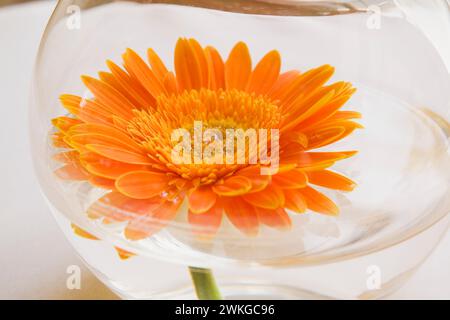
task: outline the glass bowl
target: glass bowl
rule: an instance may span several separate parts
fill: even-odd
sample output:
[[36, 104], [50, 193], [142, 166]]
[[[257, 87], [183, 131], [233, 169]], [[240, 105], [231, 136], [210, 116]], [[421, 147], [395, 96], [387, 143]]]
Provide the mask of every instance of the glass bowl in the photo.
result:
[[[45, 32], [37, 59], [31, 99], [31, 132], [34, 161], [40, 183], [51, 208], [64, 233], [91, 270], [122, 298], [168, 299], [197, 297], [189, 275], [188, 266], [207, 272], [212, 269], [223, 298], [382, 298], [402, 285], [432, 251], [448, 228], [450, 203], [448, 138], [450, 93], [448, 36], [450, 11], [446, 1], [278, 1], [274, 0], [186, 1], [71, 1], [59, 1]], [[279, 155], [277, 168], [268, 169], [267, 161], [250, 166], [250, 149], [244, 149], [246, 163], [195, 164], [195, 137], [198, 120], [208, 129], [253, 129], [270, 131], [265, 155]], [[167, 155], [165, 140], [180, 121], [183, 131], [194, 135], [194, 163], [178, 163]], [[264, 167], [267, 172], [245, 170]]]

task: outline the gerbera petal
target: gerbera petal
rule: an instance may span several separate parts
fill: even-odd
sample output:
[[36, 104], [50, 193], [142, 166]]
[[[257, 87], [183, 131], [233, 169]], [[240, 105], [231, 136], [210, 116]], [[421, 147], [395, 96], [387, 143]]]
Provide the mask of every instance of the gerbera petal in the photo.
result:
[[316, 89], [325, 83], [330, 79], [334, 72], [334, 68], [329, 65], [324, 65], [314, 69], [312, 69], [306, 72], [297, 76], [295, 80], [291, 82], [289, 86], [282, 92], [278, 98], [280, 102], [284, 109], [288, 108], [290, 104], [300, 97], [304, 99], [305, 95], [314, 93]]
[[128, 128], [129, 122], [119, 117], [115, 116], [112, 117], [113, 121], [114, 127], [115, 128], [124, 132], [126, 132]]
[[360, 124], [350, 121], [335, 121], [333, 122], [326, 122], [321, 126], [314, 127], [306, 132], [304, 133], [307, 135], [309, 142], [308, 149], [314, 149], [322, 147], [343, 139], [349, 135], [355, 130], [359, 128], [363, 128]]
[[51, 135], [51, 137], [52, 145], [57, 148], [70, 148], [70, 145], [64, 141], [65, 136], [64, 133], [60, 132], [57, 132]]
[[170, 94], [174, 94], [178, 92], [178, 86], [176, 78], [173, 72], [168, 72], [164, 78], [163, 83], [165, 88], [169, 95]]
[[101, 177], [99, 176], [91, 176], [88, 181], [94, 186], [104, 189], [111, 190], [115, 189], [115, 180], [110, 179]]
[[79, 158], [79, 153], [76, 151], [69, 151], [65, 152], [61, 152], [56, 154], [52, 157], [55, 161], [66, 164], [77, 163]]
[[362, 118], [362, 117], [361, 113], [354, 111], [338, 111], [329, 118], [326, 120], [344, 120], [357, 119]]
[[108, 125], [94, 124], [79, 124], [70, 128], [68, 133], [72, 135], [81, 134], [92, 134], [92, 133], [109, 137], [112, 139], [118, 140], [122, 142], [122, 145], [126, 145], [128, 148], [126, 149], [131, 149], [137, 152], [141, 152], [142, 150], [141, 146], [140, 146], [124, 132], [114, 127]]
[[293, 170], [282, 172], [277, 174], [272, 177], [272, 181], [278, 186], [283, 189], [296, 189], [300, 188], [305, 187], [308, 181], [306, 174], [301, 170], [299, 169], [293, 169]]
[[128, 96], [132, 97], [130, 100], [137, 106], [142, 108], [151, 106], [155, 104], [155, 99], [142, 85], [137, 79], [131, 76], [125, 71], [113, 62], [108, 59], [107, 65], [110, 70], [114, 76], [117, 82], [123, 89], [123, 91], [128, 93]]
[[283, 208], [280, 208], [273, 210], [274, 209], [255, 208], [256, 212], [257, 212], [258, 218], [261, 223], [273, 228], [281, 230], [286, 230], [288, 229], [293, 225], [289, 216]]
[[137, 218], [129, 222], [124, 231], [125, 237], [130, 240], [141, 240], [145, 238], [149, 237], [158, 232], [165, 227], [168, 223], [174, 219], [178, 212], [179, 208], [181, 204], [181, 201], [166, 201], [158, 207], [152, 210], [150, 214]]
[[134, 199], [146, 199], [151, 198], [155, 196], [160, 195], [165, 191], [168, 186], [170, 178], [166, 174], [148, 171], [133, 171], [125, 174], [119, 177], [116, 181], [116, 188], [123, 194]]
[[351, 98], [351, 94], [346, 94], [348, 95], [343, 95], [335, 97], [328, 103], [324, 106], [311, 111], [309, 115], [302, 121], [298, 123], [298, 127], [303, 129], [303, 130], [315, 124], [328, 118], [334, 114]]
[[89, 233], [83, 229], [72, 223], [71, 222], [71, 227], [74, 233], [79, 236], [86, 239], [93, 240], [99, 240], [98, 238], [93, 235]]
[[304, 133], [300, 132], [291, 131], [288, 135], [284, 135], [280, 137], [280, 147], [283, 151], [287, 146], [295, 147], [297, 151], [299, 149], [304, 150], [308, 147], [308, 139], [306, 135]]
[[257, 214], [253, 206], [248, 203], [242, 199], [238, 197], [234, 197], [232, 198], [224, 198], [223, 201], [224, 210], [228, 218], [235, 227], [244, 233], [249, 236], [255, 236], [258, 234], [259, 226], [259, 222]]
[[77, 119], [69, 118], [71, 117], [62, 116], [52, 120], [52, 124], [62, 132], [66, 132], [72, 127], [80, 123], [81, 123], [81, 121]]
[[302, 189], [284, 189], [283, 191], [285, 198], [285, 208], [297, 213], [301, 213], [305, 212], [307, 207], [306, 202], [302, 195], [301, 190]]
[[112, 147], [98, 144], [89, 144], [84, 146], [89, 150], [107, 158], [109, 158], [121, 162], [132, 164], [151, 165], [152, 163], [150, 159], [145, 155], [121, 148]]
[[181, 91], [186, 90], [197, 89], [201, 88], [203, 81], [203, 70], [196, 53], [190, 43], [187, 39], [180, 38], [176, 44], [175, 53], [175, 68], [178, 85]]
[[78, 181], [87, 180], [89, 176], [87, 172], [79, 166], [75, 164], [71, 163], [73, 164], [68, 164], [56, 170], [55, 171], [56, 177], [57, 175], [60, 179], [67, 180], [74, 180]]
[[264, 56], [254, 69], [251, 75], [247, 88], [247, 92], [253, 92], [257, 94], [265, 94], [271, 89], [278, 78], [281, 66], [281, 58], [279, 52], [274, 50]]
[[[78, 96], [67, 94], [62, 94], [64, 95], [60, 95], [59, 99], [63, 107], [70, 113], [74, 115], [78, 114], [81, 107], [82, 98]], [[55, 120], [60, 119], [58, 118], [57, 118], [52, 121], [55, 126], [56, 126]], [[63, 119], [66, 117], [59, 117]], [[75, 120], [79, 122], [81, 121], [77, 120]]]
[[277, 80], [272, 87], [269, 92], [269, 95], [272, 99], [277, 100], [291, 85], [298, 77], [300, 73], [300, 72], [296, 70], [292, 70], [287, 72], [280, 74]]
[[85, 133], [81, 134], [77, 134], [69, 135], [68, 137], [72, 143], [83, 145], [83, 146], [91, 144], [98, 144], [109, 147], [114, 148], [126, 150], [137, 153], [141, 153], [140, 147], [133, 149], [132, 146], [137, 144], [128, 145], [122, 140], [116, 138], [110, 135], [101, 134], [97, 133]]
[[81, 108], [77, 116], [79, 119], [86, 123], [101, 124], [105, 125], [112, 124], [112, 119], [111, 114], [109, 114], [105, 112], [100, 111], [100, 110], [95, 108], [92, 104], [87, 104], [85, 107]]
[[345, 159], [350, 157], [356, 154], [356, 151], [329, 152], [306, 152], [299, 150], [298, 152], [294, 152], [290, 154], [283, 154], [282, 160], [288, 162], [296, 163], [299, 168], [305, 168], [324, 165]]
[[225, 66], [222, 58], [219, 53], [215, 48], [209, 46], [205, 48], [205, 54], [208, 65], [209, 75], [209, 88], [213, 90], [224, 89], [225, 87]]
[[248, 178], [241, 176], [232, 176], [224, 180], [223, 183], [219, 183], [213, 186], [212, 189], [216, 194], [223, 196], [234, 196], [241, 195], [246, 193], [250, 190], [252, 186], [251, 182]]
[[348, 178], [335, 172], [327, 170], [322, 170], [318, 171], [308, 172], [309, 182], [313, 184], [328, 188], [333, 189], [344, 191], [351, 191], [355, 188], [356, 184], [355, 182]]
[[295, 127], [310, 115], [316, 112], [321, 109], [325, 106], [332, 100], [336, 93], [333, 90], [329, 91], [324, 89], [320, 89], [315, 95], [313, 95], [309, 98], [304, 100], [300, 96], [299, 102], [293, 101], [291, 110], [284, 111], [289, 115], [283, 119], [282, 132], [286, 131]]
[[188, 222], [194, 227], [193, 232], [198, 235], [205, 236], [211, 236], [217, 233], [222, 221], [223, 213], [223, 209], [220, 205], [215, 205], [208, 210], [200, 214], [189, 211], [188, 214]]
[[325, 64], [319, 67], [303, 74], [301, 79], [298, 84], [296, 88], [302, 94], [309, 93], [313, 93], [317, 87], [318, 88], [323, 85], [331, 78], [334, 73], [335, 69], [333, 66]]
[[100, 80], [109, 85], [118, 91], [122, 94], [131, 102], [136, 105], [133, 100], [134, 100], [133, 96], [130, 95], [129, 92], [125, 91], [123, 88], [112, 73], [103, 71], [100, 71], [98, 74]]
[[140, 165], [136, 165], [119, 162], [108, 158], [102, 157], [94, 153], [87, 153], [82, 155], [80, 159], [84, 165], [84, 168], [90, 173], [97, 176], [109, 179], [115, 179], [128, 172], [135, 171], [143, 170], [144, 166]]
[[201, 81], [200, 84], [200, 88], [207, 88], [208, 86], [209, 78], [208, 63], [203, 49], [199, 43], [194, 39], [189, 39], [188, 41], [191, 49], [194, 53], [197, 62], [198, 70], [200, 77]]
[[101, 104], [107, 106], [116, 114], [121, 116], [127, 119], [131, 119], [133, 115], [131, 111], [134, 107], [132, 103], [128, 99], [115, 89], [102, 81], [96, 79], [88, 76], [82, 76], [82, 80], [83, 82]]
[[135, 256], [135, 254], [125, 250], [118, 247], [114, 247], [118, 255], [121, 260], [126, 260], [134, 256]]
[[147, 54], [150, 65], [155, 75], [160, 79], [164, 79], [167, 73], [169, 72], [163, 62], [153, 49], [149, 48], [147, 51]]
[[328, 215], [339, 215], [339, 209], [333, 201], [321, 193], [310, 187], [305, 187], [307, 188], [299, 189], [302, 195], [306, 202], [308, 209], [320, 213]]
[[248, 192], [257, 192], [263, 190], [268, 185], [271, 180], [271, 176], [269, 175], [261, 175], [261, 170], [260, 166], [249, 166], [236, 172], [236, 176], [242, 176], [250, 180], [251, 184], [251, 188]]
[[111, 122], [112, 115], [114, 111], [106, 107], [95, 101], [87, 99], [82, 99], [81, 97], [70, 95], [61, 95], [60, 100], [65, 109], [74, 115], [83, 122], [105, 124], [110, 124]]
[[228, 90], [234, 89], [243, 90], [246, 88], [251, 72], [252, 66], [251, 59], [247, 45], [243, 42], [238, 42], [232, 50], [225, 64], [225, 83]]
[[307, 134], [308, 139], [309, 143], [308, 147], [311, 149], [319, 148], [340, 139], [340, 138], [345, 132], [345, 128], [341, 127], [329, 127], [327, 128], [323, 128], [316, 130], [314, 130]]
[[280, 188], [272, 184], [261, 191], [253, 193], [249, 193], [242, 196], [242, 200], [243, 199], [254, 206], [257, 207], [269, 209], [275, 209], [279, 208], [283, 206], [285, 201], [283, 192]]
[[88, 216], [93, 219], [106, 218], [110, 221], [119, 222], [132, 220], [138, 217], [149, 214], [152, 210], [160, 205], [162, 201], [162, 199], [158, 197], [144, 200], [134, 199], [128, 197], [116, 191], [112, 191], [99, 199], [90, 206], [87, 211]]
[[212, 191], [210, 186], [203, 186], [199, 187], [192, 191], [188, 198], [190, 212], [198, 214], [203, 213], [211, 209], [215, 205], [217, 197], [216, 193]]
[[127, 49], [125, 53], [122, 57], [124, 61], [124, 64], [129, 72], [130, 72], [139, 80], [142, 85], [153, 97], [157, 97], [161, 94], [166, 93], [165, 89], [160, 79], [157, 78], [153, 72], [145, 62], [140, 57], [137, 53], [130, 49]]

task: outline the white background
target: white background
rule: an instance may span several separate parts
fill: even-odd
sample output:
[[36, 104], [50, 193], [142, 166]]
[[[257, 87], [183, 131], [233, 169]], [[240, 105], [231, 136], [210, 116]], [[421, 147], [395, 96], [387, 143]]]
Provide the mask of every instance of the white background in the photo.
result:
[[[32, 69], [41, 34], [54, 6], [54, 2], [33, 2], [29, 4], [0, 8], [0, 120], [0, 163], [2, 184], [0, 184], [0, 299], [115, 299], [114, 295], [97, 280], [84, 266], [59, 230], [41, 194], [33, 172], [29, 150], [27, 110]], [[391, 297], [397, 299], [450, 299], [450, 235], [448, 232], [441, 244], [409, 282]], [[82, 290], [66, 290], [67, 268], [71, 265], [79, 265], [82, 269]]]

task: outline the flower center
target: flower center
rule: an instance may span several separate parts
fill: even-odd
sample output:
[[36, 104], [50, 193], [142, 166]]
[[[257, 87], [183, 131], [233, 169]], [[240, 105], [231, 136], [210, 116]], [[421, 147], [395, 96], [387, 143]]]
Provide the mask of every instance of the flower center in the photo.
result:
[[[281, 121], [281, 113], [277, 104], [264, 96], [260, 96], [237, 90], [216, 90], [203, 89], [186, 91], [180, 94], [168, 96], [163, 95], [157, 98], [157, 106], [151, 110], [134, 110], [135, 117], [129, 122], [128, 131], [131, 137], [144, 147], [148, 151], [148, 155], [163, 167], [185, 179], [193, 180], [198, 178], [200, 183], [211, 183], [243, 166], [242, 164], [230, 163], [216, 164], [195, 162], [195, 157], [199, 158], [198, 150], [205, 150], [214, 141], [225, 139], [232, 130], [241, 132], [251, 130], [257, 133], [261, 129], [278, 129]], [[173, 139], [174, 130], [181, 130], [190, 136], [192, 154], [191, 163], [178, 163], [172, 159], [172, 152], [179, 142]], [[203, 134], [198, 137], [199, 131]], [[225, 149], [225, 141], [222, 148]], [[202, 133], [207, 132], [207, 136]]]

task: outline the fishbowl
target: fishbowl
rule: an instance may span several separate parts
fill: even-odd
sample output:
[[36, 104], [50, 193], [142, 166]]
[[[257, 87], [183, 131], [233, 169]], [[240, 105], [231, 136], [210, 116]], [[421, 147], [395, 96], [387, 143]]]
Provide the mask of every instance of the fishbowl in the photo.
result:
[[37, 58], [33, 82], [30, 115], [33, 160], [41, 186], [54, 215], [65, 235], [93, 273], [122, 299], [376, 299], [385, 297], [404, 284], [433, 250], [449, 226], [450, 196], [449, 115], [450, 105], [450, 9], [447, 1], [409, 0], [312, 1], [294, 0], [122, 0], [59, 0], [45, 32]]

